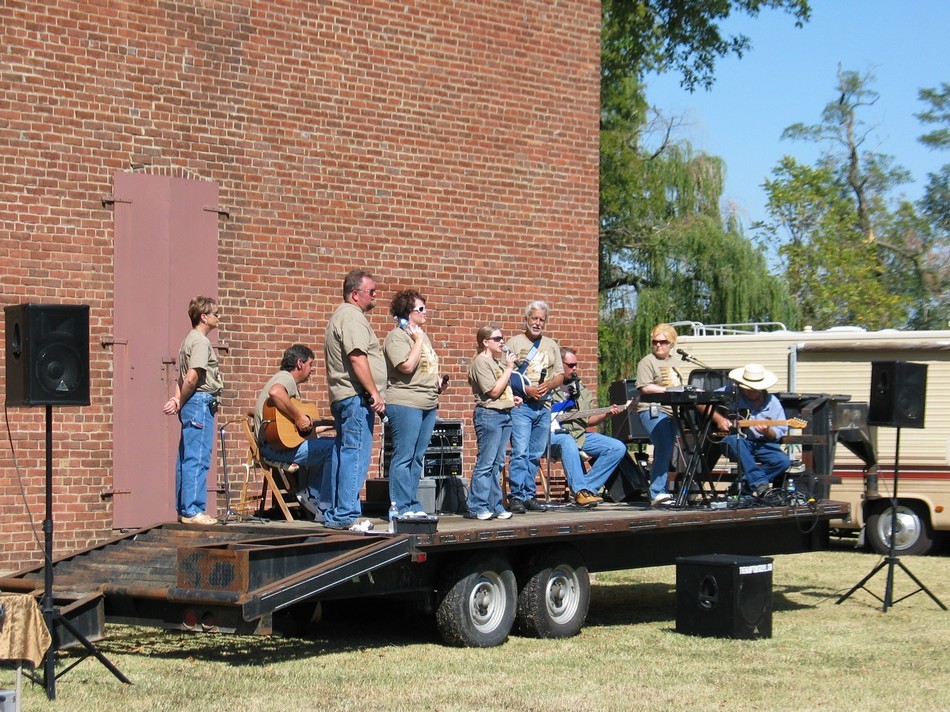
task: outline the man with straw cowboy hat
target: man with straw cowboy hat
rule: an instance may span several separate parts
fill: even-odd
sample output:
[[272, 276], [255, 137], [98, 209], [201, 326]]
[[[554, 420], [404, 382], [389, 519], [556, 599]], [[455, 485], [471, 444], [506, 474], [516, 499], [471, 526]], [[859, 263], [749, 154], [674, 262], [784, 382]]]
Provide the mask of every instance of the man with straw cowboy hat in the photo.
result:
[[734, 394], [734, 409], [741, 421], [767, 421], [762, 424], [736, 428], [730, 419], [718, 411], [713, 414], [714, 423], [717, 429], [729, 433], [721, 442], [724, 454], [739, 465], [741, 476], [749, 492], [760, 497], [768, 491], [773, 480], [787, 471], [791, 460], [779, 445], [788, 430], [786, 415], [779, 399], [767, 392], [778, 380], [776, 375], [757, 363], [750, 363], [742, 367], [734, 369], [727, 374], [733, 383], [720, 389]]

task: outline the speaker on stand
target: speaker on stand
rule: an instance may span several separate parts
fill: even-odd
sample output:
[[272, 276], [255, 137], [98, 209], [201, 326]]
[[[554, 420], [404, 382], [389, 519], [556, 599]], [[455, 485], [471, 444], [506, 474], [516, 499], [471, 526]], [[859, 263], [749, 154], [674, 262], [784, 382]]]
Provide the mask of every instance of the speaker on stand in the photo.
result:
[[[51, 634], [60, 626], [69, 632], [86, 650], [86, 655], [93, 655], [123, 683], [132, 684], [82, 633], [74, 624], [55, 607], [53, 588], [53, 455], [52, 410], [54, 406], [82, 406], [90, 404], [89, 371], [89, 305], [58, 305], [27, 303], [5, 307], [5, 346], [6, 406], [45, 406], [45, 471], [46, 517], [44, 524], [44, 591], [42, 602], [44, 619]], [[43, 667], [42, 683], [50, 700], [55, 700], [55, 666], [56, 646], [54, 642], [45, 653]], [[72, 669], [71, 665], [64, 669], [62, 675]]]
[[[837, 600], [835, 604], [840, 604], [859, 589], [863, 589], [883, 603], [883, 613], [898, 602], [921, 591], [925, 593], [944, 611], [948, 608], [900, 561], [895, 552], [895, 542], [899, 524], [897, 514], [898, 509], [899, 461], [901, 427], [924, 428], [924, 416], [926, 400], [927, 365], [900, 361], [886, 362], [872, 362], [868, 424], [897, 428], [895, 439], [895, 456], [891, 502], [891, 524], [888, 555], [871, 570], [863, 579]], [[899, 567], [919, 588], [895, 601], [893, 595], [894, 566]], [[885, 593], [883, 598], [866, 588], [865, 584], [886, 566], [887, 570]]]

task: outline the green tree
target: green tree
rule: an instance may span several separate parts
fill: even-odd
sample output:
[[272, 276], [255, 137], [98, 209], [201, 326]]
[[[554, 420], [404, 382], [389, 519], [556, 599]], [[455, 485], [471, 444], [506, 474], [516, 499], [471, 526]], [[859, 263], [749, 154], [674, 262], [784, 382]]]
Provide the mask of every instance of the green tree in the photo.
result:
[[848, 323], [874, 328], [909, 326], [923, 328], [934, 324], [939, 277], [931, 232], [912, 204], [892, 198], [897, 187], [909, 180], [909, 174], [888, 155], [866, 149], [875, 128], [864, 121], [863, 114], [879, 97], [871, 87], [874, 77], [838, 68], [837, 99], [826, 105], [817, 124], [794, 124], [786, 129], [782, 138], [819, 142], [826, 147], [815, 167], [802, 166], [786, 156], [765, 183], [771, 219], [761, 227], [766, 238], [781, 244], [789, 287], [801, 310], [803, 319], [818, 329]]
[[772, 319], [787, 321], [795, 317], [792, 303], [780, 282], [769, 275], [763, 255], [743, 236], [736, 221], [720, 212], [724, 167], [718, 158], [695, 152], [687, 144], [676, 141], [676, 123], [648, 107], [640, 80], [650, 71], [679, 71], [688, 89], [712, 85], [716, 59], [732, 52], [740, 56], [751, 46], [748, 37], [723, 35], [719, 24], [736, 11], [755, 15], [763, 8], [785, 9], [800, 23], [808, 19], [810, 8], [804, 0], [711, 0], [700, 3], [689, 0], [603, 0], [601, 99], [600, 284], [602, 307], [600, 335], [601, 386], [630, 374], [647, 348], [649, 330], [656, 322], [682, 320], [728, 322]]

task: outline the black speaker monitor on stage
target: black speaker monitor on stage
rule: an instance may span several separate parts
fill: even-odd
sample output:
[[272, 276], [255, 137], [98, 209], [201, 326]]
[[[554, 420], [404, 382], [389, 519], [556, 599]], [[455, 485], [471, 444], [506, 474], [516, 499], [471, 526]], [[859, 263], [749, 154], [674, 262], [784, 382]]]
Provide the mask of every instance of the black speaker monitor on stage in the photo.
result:
[[924, 428], [927, 379], [927, 365], [900, 361], [872, 362], [868, 420], [868, 425], [895, 427]]
[[56, 305], [28, 303], [5, 307], [5, 352], [6, 406], [55, 406], [90, 405], [89, 365], [89, 305]]
[[[649, 435], [643, 427], [635, 407], [631, 407], [619, 414], [611, 416], [611, 433], [613, 437], [624, 442], [649, 441]], [[630, 400], [638, 400], [639, 394], [635, 379], [627, 379], [613, 382], [609, 388], [609, 399], [612, 404], [623, 404]]]

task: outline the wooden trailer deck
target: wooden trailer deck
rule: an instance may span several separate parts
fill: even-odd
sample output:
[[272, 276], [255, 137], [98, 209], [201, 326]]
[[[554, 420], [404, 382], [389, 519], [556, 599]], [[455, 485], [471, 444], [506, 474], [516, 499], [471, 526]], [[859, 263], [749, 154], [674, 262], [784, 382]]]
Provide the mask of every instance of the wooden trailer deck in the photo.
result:
[[[764, 555], [816, 549], [829, 520], [846, 515], [847, 504], [825, 500], [811, 508], [772, 507], [741, 509], [654, 510], [642, 505], [603, 504], [592, 510], [565, 508], [482, 522], [455, 515], [441, 516], [435, 534], [387, 534], [385, 520], [373, 520], [378, 531], [370, 534], [335, 532], [309, 522], [237, 523], [202, 528], [174, 523], [152, 526], [55, 560], [54, 597], [59, 605], [79, 601], [100, 600], [93, 617], [109, 622], [148, 625], [177, 629], [269, 634], [281, 631], [281, 615], [310, 615], [318, 600], [391, 595], [437, 596], [441, 574], [447, 565], [483, 550], [501, 554], [513, 564], [546, 545], [567, 545], [578, 552], [591, 572], [670, 564], [679, 556], [713, 553]], [[1, 591], [43, 594], [43, 567], [36, 567], [0, 579]]]

